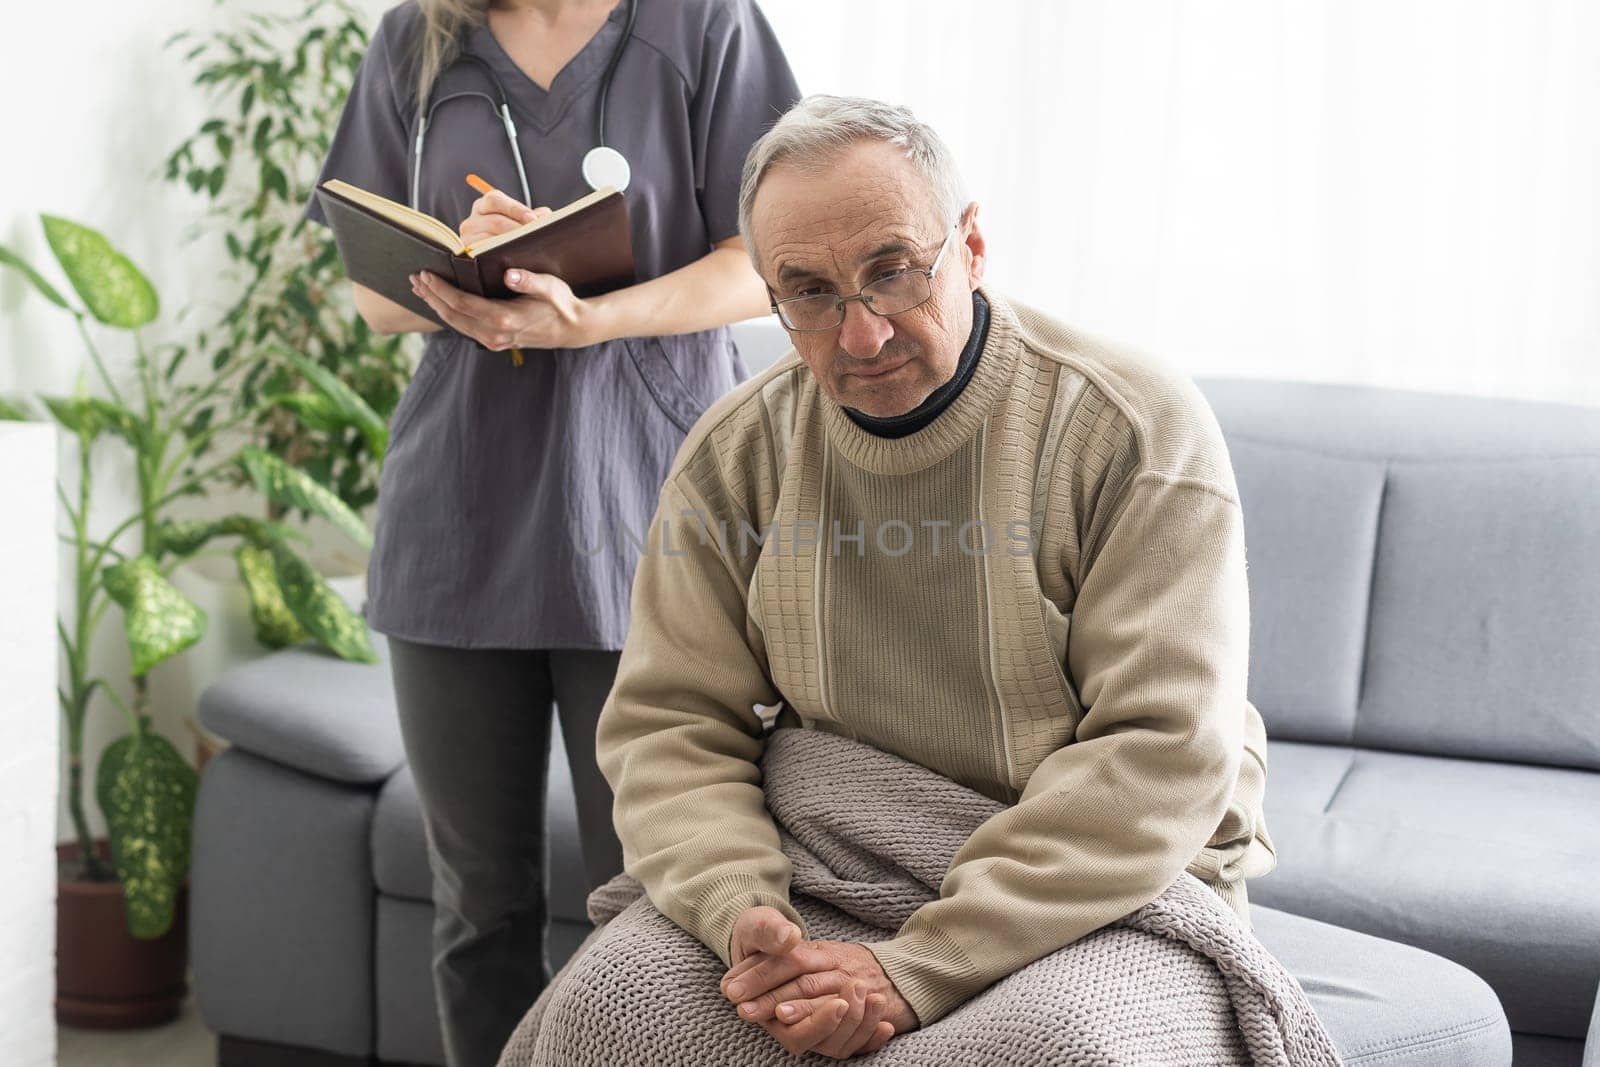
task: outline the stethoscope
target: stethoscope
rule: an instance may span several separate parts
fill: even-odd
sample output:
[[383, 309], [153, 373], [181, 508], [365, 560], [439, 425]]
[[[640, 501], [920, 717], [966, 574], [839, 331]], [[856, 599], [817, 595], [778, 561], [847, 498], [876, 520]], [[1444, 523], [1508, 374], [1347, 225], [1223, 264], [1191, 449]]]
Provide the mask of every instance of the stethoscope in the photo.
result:
[[[488, 102], [499, 114], [516, 167], [524, 204], [532, 206], [533, 201], [504, 85], [485, 59], [462, 49], [451, 64], [465, 60], [478, 65], [494, 85], [498, 101], [482, 91], [460, 91], [432, 101], [433, 85], [429, 89], [427, 110], [419, 121], [415, 139], [410, 204], [413, 209], [419, 209], [421, 169], [425, 135], [434, 111], [440, 104], [463, 97], [478, 97]], [[626, 6], [626, 18], [622, 35], [613, 52], [600, 87], [596, 121], [596, 145], [585, 154], [581, 167], [583, 177], [593, 191], [610, 185], [620, 191], [626, 190], [631, 178], [631, 169], [625, 157], [617, 150], [605, 144], [605, 118], [608, 93], [621, 57], [631, 35], [635, 17], [637, 0], [621, 0]]]

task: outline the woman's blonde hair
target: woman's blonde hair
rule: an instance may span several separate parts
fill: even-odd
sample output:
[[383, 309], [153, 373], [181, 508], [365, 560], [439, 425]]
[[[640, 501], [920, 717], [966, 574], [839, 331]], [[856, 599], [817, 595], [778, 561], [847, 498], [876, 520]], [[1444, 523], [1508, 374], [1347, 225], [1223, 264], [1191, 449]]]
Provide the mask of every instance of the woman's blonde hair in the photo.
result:
[[455, 59], [466, 35], [470, 30], [484, 23], [489, 0], [417, 0], [422, 19], [421, 32], [415, 36], [413, 47], [413, 62], [417, 75], [415, 94], [418, 116], [425, 114], [428, 104], [426, 96], [439, 73]]

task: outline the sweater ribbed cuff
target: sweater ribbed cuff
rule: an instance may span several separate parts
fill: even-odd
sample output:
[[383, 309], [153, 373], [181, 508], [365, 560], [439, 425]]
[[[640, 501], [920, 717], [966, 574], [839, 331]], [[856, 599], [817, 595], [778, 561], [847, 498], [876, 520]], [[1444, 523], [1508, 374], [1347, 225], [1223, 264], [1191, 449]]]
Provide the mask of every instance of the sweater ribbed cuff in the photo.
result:
[[803, 939], [808, 936], [807, 925], [792, 905], [785, 893], [755, 877], [738, 873], [713, 883], [692, 911], [697, 928], [692, 932], [719, 956], [725, 966], [731, 966], [731, 935], [740, 915], [748, 908], [763, 905], [775, 907], [800, 928]]
[[924, 925], [886, 941], [867, 944], [893, 984], [915, 1013], [921, 1027], [927, 1027], [985, 988], [993, 979], [980, 973], [968, 956], [954, 940], [938, 929]]

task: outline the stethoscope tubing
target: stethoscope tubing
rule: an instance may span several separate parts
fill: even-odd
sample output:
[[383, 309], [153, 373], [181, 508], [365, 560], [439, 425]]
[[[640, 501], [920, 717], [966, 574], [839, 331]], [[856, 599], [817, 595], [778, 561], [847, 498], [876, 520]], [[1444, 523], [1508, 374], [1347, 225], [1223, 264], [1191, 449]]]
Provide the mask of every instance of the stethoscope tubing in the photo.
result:
[[[517, 171], [523, 203], [532, 206], [533, 199], [505, 87], [490, 65], [480, 57], [461, 50], [450, 65], [467, 60], [480, 67], [494, 85], [498, 101], [481, 92], [466, 91], [450, 94], [437, 100], [431, 98], [443, 70], [429, 87], [427, 110], [420, 116], [413, 148], [413, 163], [409, 206], [419, 211], [421, 170], [426, 133], [434, 111], [444, 102], [475, 95], [489, 102], [499, 115]], [[626, 160], [605, 144], [605, 118], [609, 92], [623, 52], [631, 36], [637, 12], [637, 0], [621, 0], [628, 6], [623, 33], [610, 59], [600, 87], [596, 119], [596, 148], [612, 151], [622, 163], [626, 183]]]

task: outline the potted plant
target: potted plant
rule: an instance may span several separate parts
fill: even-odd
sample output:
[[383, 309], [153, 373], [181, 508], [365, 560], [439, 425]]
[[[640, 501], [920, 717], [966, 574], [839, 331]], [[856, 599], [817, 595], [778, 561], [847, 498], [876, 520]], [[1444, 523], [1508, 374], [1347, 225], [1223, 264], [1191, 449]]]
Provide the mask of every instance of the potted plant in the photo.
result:
[[[338, 378], [291, 352], [273, 354], [298, 369], [308, 388], [269, 397], [219, 418], [211, 416], [243, 365], [214, 366], [196, 381], [178, 377], [189, 348], [176, 345], [148, 348], [140, 331], [160, 310], [156, 291], [144, 274], [94, 230], [62, 218], [43, 216], [46, 243], [83, 306], [79, 309], [13, 251], [0, 245], [0, 264], [19, 270], [46, 299], [73, 317], [89, 358], [74, 396], [43, 398], [48, 414], [78, 442], [77, 484], [57, 487], [75, 561], [72, 607], [58, 627], [65, 666], [59, 702], [67, 725], [68, 770], [67, 801], [77, 840], [62, 846], [58, 923], [58, 1019], [93, 1026], [147, 1025], [175, 1016], [184, 994], [186, 958], [184, 908], [196, 774], [176, 748], [151, 725], [150, 670], [192, 646], [204, 634], [207, 616], [172, 584], [174, 570], [201, 555], [230, 551], [250, 596], [261, 639], [276, 645], [310, 639], [348, 660], [376, 661], [364, 622], [326, 583], [296, 547], [304, 536], [281, 521], [241, 513], [203, 519], [178, 517], [176, 505], [237, 473], [284, 513], [295, 511], [324, 517], [364, 549], [371, 538], [360, 517], [332, 491], [271, 453], [251, 445], [220, 449], [229, 434], [270, 406], [296, 404], [356, 428], [381, 456], [387, 432], [382, 420]], [[92, 451], [109, 441], [119, 444], [132, 462], [138, 506], [103, 535], [91, 530]], [[83, 747], [86, 716], [97, 695], [115, 707], [127, 721], [127, 733], [106, 748], [95, 774], [95, 795], [107, 825], [107, 839], [91, 842], [83, 804]], [[89, 651], [104, 614], [119, 606], [132, 667], [126, 690], [91, 672]], [[115, 368], [102, 357], [90, 323], [129, 334], [131, 350]], [[26, 406], [8, 402], [0, 416], [28, 417]], [[86, 379], [92, 369], [103, 395], [90, 394]]]

